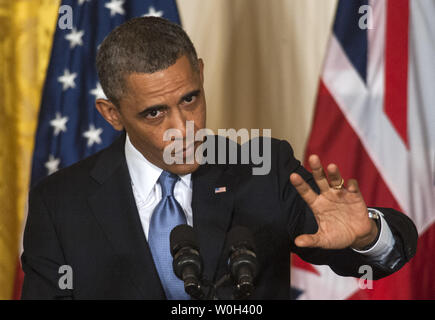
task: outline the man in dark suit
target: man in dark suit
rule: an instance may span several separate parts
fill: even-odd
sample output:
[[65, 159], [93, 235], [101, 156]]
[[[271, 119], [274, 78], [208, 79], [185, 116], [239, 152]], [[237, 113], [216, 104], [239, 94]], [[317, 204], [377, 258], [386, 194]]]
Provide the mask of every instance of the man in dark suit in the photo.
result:
[[[204, 278], [214, 282], [227, 273], [226, 235], [233, 226], [246, 226], [254, 235], [259, 267], [252, 298], [269, 299], [289, 299], [290, 251], [294, 252], [308, 262], [329, 265], [338, 275], [359, 277], [360, 266], [371, 265], [375, 280], [399, 270], [415, 254], [417, 235], [414, 225], [405, 215], [388, 208], [367, 208], [355, 180], [348, 180], [346, 188], [336, 165], [329, 165], [325, 174], [319, 158], [313, 154], [309, 160], [312, 174], [305, 170], [295, 158], [289, 143], [274, 139], [268, 140], [270, 161], [270, 172], [265, 175], [253, 175], [254, 164], [217, 164], [185, 161], [172, 164], [165, 160], [164, 151], [176, 140], [168, 141], [164, 138], [169, 129], [177, 129], [181, 134], [181, 141], [186, 142], [186, 121], [192, 121], [195, 133], [205, 127], [206, 107], [203, 85], [203, 61], [197, 58], [193, 45], [180, 27], [160, 18], [135, 18], [115, 29], [103, 42], [96, 57], [100, 81], [108, 99], [98, 99], [95, 104], [103, 117], [116, 129], [125, 132], [110, 147], [72, 166], [49, 176], [30, 191], [29, 212], [24, 235], [24, 250], [22, 261], [24, 273], [23, 298], [32, 299], [72, 298], [78, 299], [184, 299], [181, 281], [175, 278], [168, 257], [168, 231], [179, 222], [192, 225], [198, 240], [204, 264]], [[72, 285], [64, 287], [61, 283], [61, 266], [68, 266], [72, 272]], [[183, 160], [196, 152], [202, 141], [185, 146], [178, 154]], [[218, 298], [230, 298], [232, 290], [230, 283], [217, 292]], [[249, 142], [266, 144], [266, 138]], [[240, 153], [243, 147], [236, 146]]]

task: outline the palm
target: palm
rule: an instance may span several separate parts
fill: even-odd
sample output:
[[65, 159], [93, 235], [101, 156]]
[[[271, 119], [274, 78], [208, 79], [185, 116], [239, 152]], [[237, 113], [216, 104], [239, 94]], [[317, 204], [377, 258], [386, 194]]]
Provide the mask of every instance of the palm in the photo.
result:
[[315, 217], [318, 224], [318, 230], [316, 234], [312, 235], [302, 235], [296, 238], [295, 243], [299, 246], [306, 247], [319, 247], [327, 249], [340, 249], [352, 246], [360, 246], [372, 240], [374, 223], [368, 218], [366, 205], [355, 181], [350, 179], [348, 188], [335, 189], [331, 186], [338, 186], [342, 180], [341, 176], [335, 165], [328, 166], [328, 174], [331, 181], [330, 184], [324, 175], [323, 169], [317, 156], [311, 156], [310, 163], [314, 178], [320, 190], [320, 194], [315, 193], [310, 187], [298, 174], [291, 174], [291, 181], [299, 193], [310, 207]]

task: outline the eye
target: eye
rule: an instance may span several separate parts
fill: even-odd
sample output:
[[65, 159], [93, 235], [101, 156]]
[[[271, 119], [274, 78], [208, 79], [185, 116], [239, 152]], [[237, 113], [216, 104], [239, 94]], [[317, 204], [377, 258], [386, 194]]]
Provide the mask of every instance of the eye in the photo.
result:
[[197, 100], [199, 93], [197, 92], [190, 94], [184, 97], [182, 101], [182, 104], [190, 104], [194, 103]]
[[194, 95], [190, 96], [189, 96], [184, 99], [185, 102], [189, 103], [195, 100], [196, 98], [196, 96], [192, 96]]
[[151, 110], [146, 113], [145, 118], [150, 119], [154, 119], [158, 118], [163, 115], [163, 111], [155, 109], [153, 110]]

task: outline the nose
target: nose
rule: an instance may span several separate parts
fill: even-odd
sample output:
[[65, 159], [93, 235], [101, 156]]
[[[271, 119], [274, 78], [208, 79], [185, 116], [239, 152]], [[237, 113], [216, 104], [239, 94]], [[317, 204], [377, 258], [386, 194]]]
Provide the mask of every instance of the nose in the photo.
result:
[[181, 111], [177, 108], [176, 108], [172, 114], [171, 121], [171, 128], [175, 129], [180, 131], [181, 135], [183, 137], [183, 141], [186, 137], [186, 120], [187, 120]]

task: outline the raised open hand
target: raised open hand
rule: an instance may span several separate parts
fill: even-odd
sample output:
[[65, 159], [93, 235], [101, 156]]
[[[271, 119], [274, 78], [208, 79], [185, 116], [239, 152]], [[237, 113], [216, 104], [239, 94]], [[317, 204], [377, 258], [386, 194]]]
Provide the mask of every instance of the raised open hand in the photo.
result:
[[342, 249], [348, 247], [352, 247], [356, 249], [361, 249], [372, 243], [377, 238], [378, 230], [376, 223], [368, 217], [368, 212], [367, 207], [361, 194], [356, 180], [349, 179], [346, 187], [336, 164], [330, 164], [327, 168], [329, 182], [326, 176], [319, 158], [316, 154], [309, 157], [309, 164], [312, 170], [313, 177], [320, 190], [320, 194], [318, 194], [303, 180], [301, 176], [295, 173], [290, 175], [290, 180], [301, 196], [311, 209], [314, 214], [319, 228], [316, 234], [305, 234], [298, 236], [295, 240], [295, 244], [300, 247], [316, 247], [328, 249]]

